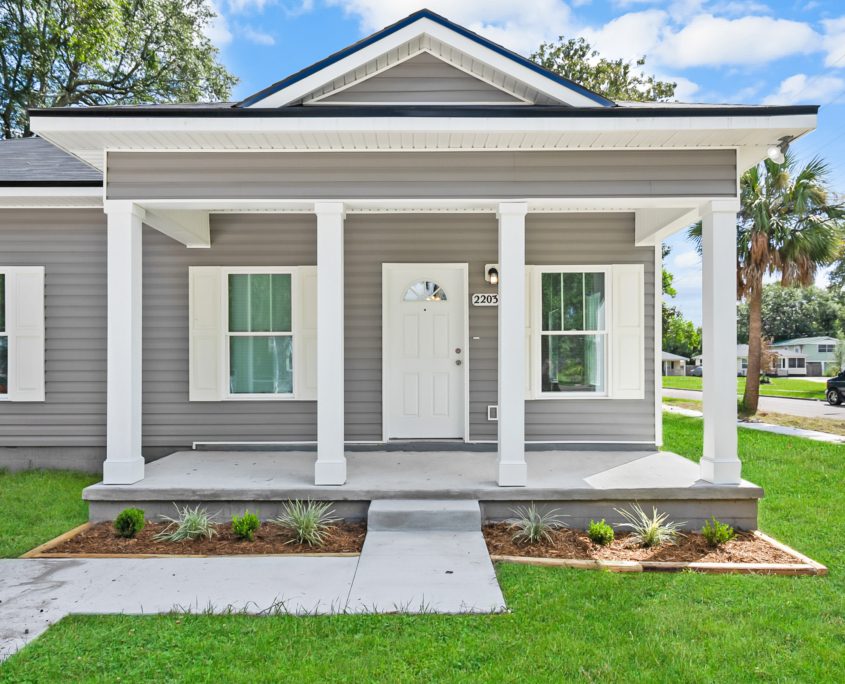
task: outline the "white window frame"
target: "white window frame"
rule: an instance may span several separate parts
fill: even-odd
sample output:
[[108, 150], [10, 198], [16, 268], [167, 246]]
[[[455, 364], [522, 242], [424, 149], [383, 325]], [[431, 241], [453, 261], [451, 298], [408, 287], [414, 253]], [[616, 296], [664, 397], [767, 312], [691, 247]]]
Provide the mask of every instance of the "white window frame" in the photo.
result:
[[818, 345], [818, 353], [833, 353], [835, 350], [835, 344], [824, 343]]
[[[541, 265], [531, 267], [531, 360], [530, 364], [531, 374], [530, 385], [533, 390], [531, 394], [533, 399], [548, 400], [611, 399], [612, 358], [610, 352], [613, 341], [612, 280], [612, 265]], [[542, 330], [542, 275], [546, 273], [600, 273], [604, 274], [605, 313], [605, 326], [603, 331], [555, 331], [551, 332]], [[592, 334], [604, 336], [604, 392], [583, 392], [575, 391], [543, 392], [541, 379], [542, 367], [541, 351], [543, 335], [567, 336]]]
[[0, 337], [6, 338], [6, 347], [7, 353], [6, 364], [6, 393], [0, 393], [0, 401], [11, 401], [10, 395], [11, 355], [11, 351], [9, 348], [9, 318], [8, 314], [9, 282], [9, 268], [4, 267], [0, 267], [0, 273], [5, 279], [3, 293], [3, 298], [0, 302], [0, 307], [3, 310], [5, 323], [4, 328], [0, 333]]
[[[299, 379], [300, 347], [301, 337], [298, 333], [299, 323], [299, 281], [297, 267], [221, 267], [221, 326], [223, 361], [222, 367], [223, 375], [223, 401], [288, 401], [297, 399], [297, 386]], [[229, 322], [229, 275], [276, 275], [287, 274], [291, 276], [291, 332], [231, 332]], [[231, 337], [282, 337], [291, 336], [292, 369], [292, 393], [231, 393], [230, 370], [231, 357], [229, 341]]]

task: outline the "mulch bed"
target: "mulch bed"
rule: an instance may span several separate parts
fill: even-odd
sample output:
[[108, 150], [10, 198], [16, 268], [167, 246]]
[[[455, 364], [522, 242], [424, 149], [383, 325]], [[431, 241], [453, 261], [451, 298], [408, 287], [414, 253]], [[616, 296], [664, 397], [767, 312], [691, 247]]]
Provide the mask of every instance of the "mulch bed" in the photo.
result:
[[738, 531], [735, 538], [716, 548], [710, 547], [700, 533], [690, 532], [679, 538], [673, 546], [669, 544], [653, 548], [644, 548], [634, 545], [627, 534], [618, 534], [610, 545], [602, 546], [592, 543], [584, 531], [566, 528], [550, 532], [553, 540], [532, 544], [515, 543], [512, 538], [513, 532], [507, 523], [485, 524], [483, 532], [489, 553], [496, 556], [518, 556], [534, 558], [545, 558], [614, 561], [640, 561], [728, 563], [755, 563], [800, 564], [800, 560], [750, 533]]
[[173, 555], [216, 555], [339, 553], [360, 553], [366, 534], [366, 524], [343, 522], [334, 525], [325, 546], [316, 547], [295, 543], [290, 535], [276, 525], [264, 522], [256, 532], [254, 541], [250, 542], [237, 538], [233, 533], [229, 525], [217, 525], [217, 535], [209, 539], [205, 538], [180, 542], [158, 541], [152, 538], [165, 528], [168, 523], [148, 521], [143, 530], [134, 538], [127, 539], [116, 536], [111, 522], [94, 523], [79, 534], [43, 552], [47, 554], [150, 554]]

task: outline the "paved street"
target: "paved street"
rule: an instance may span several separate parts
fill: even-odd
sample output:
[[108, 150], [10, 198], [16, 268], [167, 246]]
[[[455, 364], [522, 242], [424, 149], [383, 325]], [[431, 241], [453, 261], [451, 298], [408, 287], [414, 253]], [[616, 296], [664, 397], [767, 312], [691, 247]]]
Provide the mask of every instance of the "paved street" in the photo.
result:
[[[780, 413], [803, 417], [845, 420], [845, 403], [841, 406], [829, 406], [827, 402], [760, 396], [759, 409], [763, 411]], [[663, 389], [663, 396], [686, 399], [702, 400], [702, 392], [691, 390]]]

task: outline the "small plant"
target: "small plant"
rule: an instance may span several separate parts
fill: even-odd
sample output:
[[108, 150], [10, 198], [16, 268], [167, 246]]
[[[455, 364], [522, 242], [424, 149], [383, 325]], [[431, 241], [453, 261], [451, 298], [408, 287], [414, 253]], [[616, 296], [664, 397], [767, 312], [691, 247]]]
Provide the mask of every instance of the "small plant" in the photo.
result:
[[538, 543], [542, 540], [552, 541], [551, 531], [565, 527], [560, 515], [556, 515], [556, 509], [541, 513], [533, 503], [527, 507], [518, 507], [512, 510], [516, 517], [508, 521], [510, 525], [510, 529], [515, 530], [513, 537], [514, 542]]
[[603, 519], [599, 523], [591, 519], [587, 532], [588, 536], [591, 541], [599, 545], [604, 546], [608, 545], [613, 542], [615, 536], [613, 528]]
[[145, 526], [144, 511], [137, 508], [127, 508], [120, 512], [114, 521], [114, 528], [116, 532], [120, 537], [129, 538], [135, 537]]
[[716, 547], [729, 541], [735, 537], [735, 531], [730, 525], [718, 521], [715, 517], [711, 517], [701, 529], [701, 533], [707, 542], [712, 547]]
[[287, 543], [295, 542], [312, 546], [322, 546], [325, 542], [332, 526], [339, 520], [332, 515], [331, 504], [327, 502], [299, 501], [290, 501], [284, 505], [280, 515], [273, 519], [273, 523], [293, 534], [295, 538]]
[[253, 541], [255, 532], [260, 526], [260, 521], [257, 515], [251, 513], [247, 510], [242, 516], [233, 516], [231, 525], [233, 533], [239, 538], [249, 541]]
[[176, 542], [187, 540], [193, 540], [203, 537], [210, 538], [217, 534], [216, 526], [206, 509], [196, 506], [193, 510], [186, 506], [180, 510], [177, 504], [177, 517], [173, 518], [162, 516], [169, 523], [165, 529], [154, 536], [156, 540]]
[[675, 543], [677, 537], [681, 535], [680, 530], [685, 523], [679, 523], [670, 521], [667, 513], [658, 513], [657, 509], [653, 507], [653, 514], [649, 517], [638, 504], [634, 504], [630, 510], [615, 510], [628, 521], [617, 526], [630, 529], [632, 541], [639, 545], [647, 548], [659, 546], [665, 543]]

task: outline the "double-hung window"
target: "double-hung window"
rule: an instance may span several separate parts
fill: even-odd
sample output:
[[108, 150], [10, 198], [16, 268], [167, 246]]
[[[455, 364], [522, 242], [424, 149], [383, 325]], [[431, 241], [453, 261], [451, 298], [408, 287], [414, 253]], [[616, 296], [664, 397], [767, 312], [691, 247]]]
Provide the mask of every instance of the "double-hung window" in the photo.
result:
[[253, 273], [229, 273], [227, 277], [228, 311], [227, 339], [228, 379], [228, 391], [231, 396], [294, 395], [294, 382], [293, 277], [291, 273]]
[[203, 267], [189, 267], [189, 340], [189, 396], [191, 401], [257, 400], [314, 400], [316, 396], [316, 267]]
[[539, 390], [542, 395], [565, 393], [576, 393], [580, 395], [603, 395], [607, 393], [608, 337], [607, 292], [607, 269], [582, 269], [543, 270], [540, 274], [539, 376]]

